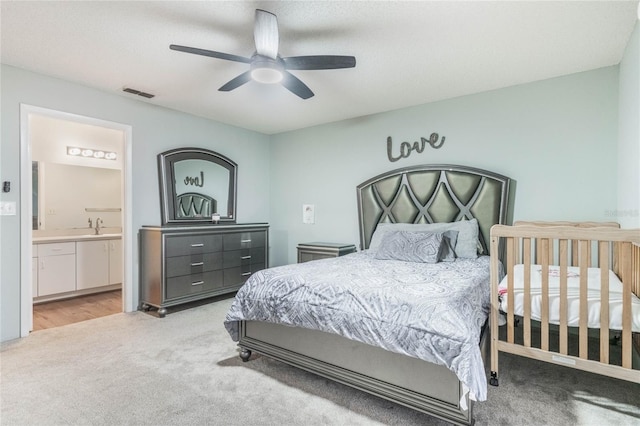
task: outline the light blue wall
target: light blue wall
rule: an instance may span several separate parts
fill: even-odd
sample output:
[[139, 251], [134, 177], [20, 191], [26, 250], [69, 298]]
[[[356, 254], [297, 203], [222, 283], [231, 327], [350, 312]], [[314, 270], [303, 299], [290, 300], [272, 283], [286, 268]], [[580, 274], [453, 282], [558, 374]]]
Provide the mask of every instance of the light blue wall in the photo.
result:
[[[272, 136], [271, 161], [271, 207], [272, 265], [295, 262], [297, 243], [315, 241], [332, 241], [358, 244], [356, 186], [367, 179], [391, 169], [420, 164], [457, 164], [487, 169], [510, 177], [517, 182], [514, 213], [515, 220], [611, 220], [606, 213], [616, 208], [616, 186], [618, 103], [618, 67], [614, 66], [577, 74], [320, 126]], [[387, 159], [386, 138], [392, 135], [396, 155], [400, 141], [412, 142], [429, 136], [433, 131], [447, 138], [444, 146], [438, 150], [428, 148], [422, 153], [413, 153], [407, 158], [392, 163]], [[314, 204], [316, 208], [316, 224], [302, 224], [302, 204]]]
[[[200, 146], [218, 151], [239, 163], [238, 222], [268, 221], [271, 225], [271, 266], [295, 262], [297, 243], [308, 241], [334, 241], [358, 244], [356, 186], [371, 177], [394, 168], [426, 163], [468, 165], [498, 172], [517, 180], [514, 219], [563, 220], [611, 220], [606, 213], [616, 208], [618, 107], [618, 67], [611, 67], [543, 81], [271, 136], [233, 127], [7, 66], [1, 66], [2, 112], [0, 179], [13, 181], [12, 193], [2, 195], [2, 201], [19, 201], [19, 104], [23, 103], [131, 125], [133, 129], [133, 167], [134, 227], [160, 223], [156, 154], [178, 146]], [[0, 216], [1, 253], [0, 278], [0, 341], [19, 336], [20, 267], [19, 211], [17, 216]], [[392, 136], [396, 155], [400, 141], [417, 141], [422, 136], [428, 137], [434, 131], [447, 138], [440, 150], [429, 149], [393, 163], [387, 159], [386, 138]], [[308, 226], [302, 223], [302, 204], [315, 204], [316, 223]], [[137, 262], [134, 258], [134, 274], [137, 280]]]
[[618, 221], [624, 228], [640, 228], [640, 24], [637, 20], [634, 31], [628, 43], [622, 60], [620, 64], [619, 114], [618, 179], [618, 204], [616, 214], [612, 219]]
[[[0, 180], [12, 182], [12, 192], [2, 195], [2, 201], [15, 201], [20, 207], [20, 103], [131, 125], [133, 129], [132, 152], [133, 176], [133, 230], [145, 225], [160, 225], [157, 161], [157, 153], [173, 148], [188, 146], [208, 148], [229, 157], [238, 164], [238, 197], [237, 214], [239, 222], [269, 222], [269, 189], [269, 136], [167, 109], [49, 77], [2, 65], [1, 70], [1, 121]], [[19, 337], [20, 297], [20, 210], [16, 216], [0, 216], [0, 341]], [[137, 243], [134, 239], [134, 300], [137, 301], [138, 278]]]

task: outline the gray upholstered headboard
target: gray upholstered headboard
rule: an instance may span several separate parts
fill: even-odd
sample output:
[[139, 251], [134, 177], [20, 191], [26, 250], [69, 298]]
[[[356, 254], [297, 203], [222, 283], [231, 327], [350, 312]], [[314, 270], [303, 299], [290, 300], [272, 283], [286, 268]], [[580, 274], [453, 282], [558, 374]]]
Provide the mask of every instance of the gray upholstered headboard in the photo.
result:
[[479, 238], [485, 253], [489, 254], [490, 228], [495, 224], [506, 224], [510, 179], [496, 173], [474, 168], [452, 165], [423, 165], [394, 170], [377, 176], [364, 182], [357, 187], [361, 249], [367, 249], [378, 223], [430, 223], [477, 219], [479, 224]]

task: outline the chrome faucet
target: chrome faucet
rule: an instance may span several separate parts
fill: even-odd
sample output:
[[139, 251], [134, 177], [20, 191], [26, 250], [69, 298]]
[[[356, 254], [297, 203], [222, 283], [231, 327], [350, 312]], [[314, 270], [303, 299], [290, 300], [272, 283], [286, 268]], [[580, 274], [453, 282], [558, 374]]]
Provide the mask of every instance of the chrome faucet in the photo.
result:
[[100, 233], [100, 227], [102, 223], [103, 223], [101, 218], [98, 217], [96, 220], [95, 233], [95, 235], [99, 235]]
[[89, 218], [88, 219], [89, 228], [92, 228], [93, 226], [92, 220], [93, 219]]

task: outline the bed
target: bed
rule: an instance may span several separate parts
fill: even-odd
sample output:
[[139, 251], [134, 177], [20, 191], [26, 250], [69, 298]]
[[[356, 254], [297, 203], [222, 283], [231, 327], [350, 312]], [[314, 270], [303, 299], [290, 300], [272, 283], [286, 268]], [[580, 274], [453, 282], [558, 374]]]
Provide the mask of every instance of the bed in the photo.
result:
[[[372, 178], [357, 186], [360, 240], [361, 251], [340, 257], [272, 268], [254, 274], [239, 291], [225, 321], [225, 326], [241, 349], [240, 356], [246, 362], [254, 351], [456, 424], [472, 424], [472, 401], [486, 399], [486, 380], [482, 348], [488, 344], [486, 331], [490, 307], [490, 249], [489, 240], [491, 226], [507, 222], [510, 178], [489, 171], [453, 165], [437, 165], [398, 169]], [[414, 238], [418, 233], [430, 241], [420, 252], [387, 250], [397, 237]], [[404, 261], [407, 254], [428, 253], [432, 262]], [[377, 259], [384, 252], [392, 258]], [[415, 306], [408, 300], [425, 302]], [[459, 258], [451, 259], [451, 249]], [[347, 304], [356, 311], [346, 311]], [[440, 319], [429, 321], [427, 315]]]
[[502, 246], [507, 251], [503, 262], [492, 254], [491, 303], [491, 330], [501, 330], [491, 334], [491, 385], [498, 385], [499, 352], [505, 352], [625, 380], [640, 383], [640, 363], [637, 358], [640, 347], [640, 242], [640, 229], [620, 229], [617, 223], [577, 222], [516, 222], [513, 226], [497, 225], [491, 229], [491, 253]]

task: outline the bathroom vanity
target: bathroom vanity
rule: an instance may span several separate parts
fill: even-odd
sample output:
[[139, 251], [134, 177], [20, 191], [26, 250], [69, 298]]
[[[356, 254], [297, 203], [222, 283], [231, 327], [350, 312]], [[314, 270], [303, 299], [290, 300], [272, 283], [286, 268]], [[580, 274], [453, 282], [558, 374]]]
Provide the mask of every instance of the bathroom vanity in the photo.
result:
[[32, 289], [33, 299], [35, 303], [67, 298], [99, 292], [121, 289], [123, 274], [123, 262], [121, 234], [102, 234], [100, 235], [81, 235], [34, 237], [32, 241]]

